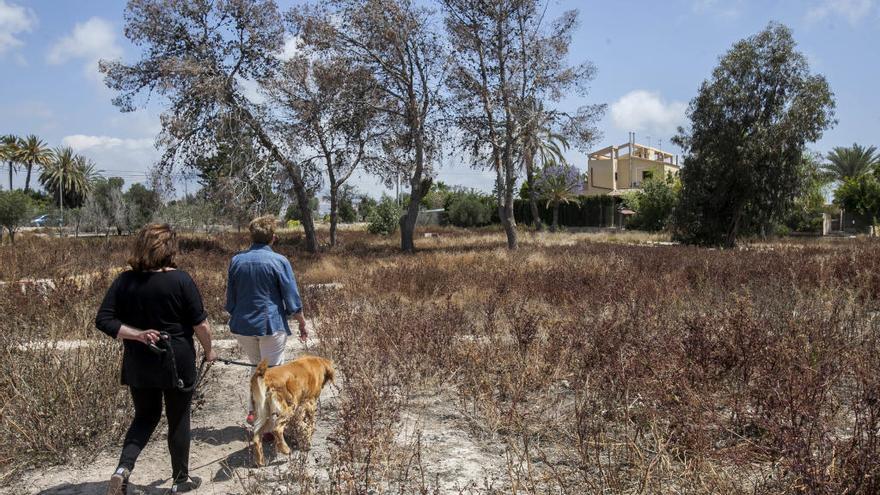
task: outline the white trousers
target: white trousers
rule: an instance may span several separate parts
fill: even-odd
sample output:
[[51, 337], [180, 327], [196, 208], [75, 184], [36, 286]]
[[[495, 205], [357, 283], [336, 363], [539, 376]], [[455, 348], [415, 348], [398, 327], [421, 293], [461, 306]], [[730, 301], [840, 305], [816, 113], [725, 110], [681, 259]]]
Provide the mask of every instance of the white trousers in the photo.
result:
[[249, 336], [235, 335], [240, 346], [251, 363], [255, 365], [259, 363], [262, 359], [267, 359], [269, 366], [276, 366], [284, 363], [284, 353], [287, 335], [283, 330], [279, 332], [264, 336]]

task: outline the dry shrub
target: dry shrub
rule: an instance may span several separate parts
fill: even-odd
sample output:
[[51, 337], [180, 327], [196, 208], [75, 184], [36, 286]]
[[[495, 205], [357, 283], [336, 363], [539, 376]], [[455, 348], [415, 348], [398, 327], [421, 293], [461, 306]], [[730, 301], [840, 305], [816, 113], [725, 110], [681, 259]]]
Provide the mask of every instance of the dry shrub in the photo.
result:
[[[413, 256], [397, 254], [396, 242], [356, 232], [340, 232], [341, 246], [322, 258], [301, 253], [301, 239], [282, 241], [276, 250], [292, 258], [301, 284], [338, 281], [341, 291], [303, 290], [307, 313], [317, 318], [318, 352], [336, 360], [342, 392], [333, 410], [329, 480], [319, 479], [293, 461], [287, 488], [304, 493], [430, 492], [433, 488], [430, 465], [423, 464], [421, 437], [404, 434], [410, 396], [450, 389], [473, 437], [503, 445], [503, 486], [483, 489], [505, 493], [878, 493], [880, 457], [880, 327], [880, 245], [866, 241], [846, 243], [757, 244], [733, 251], [641, 244], [655, 239], [616, 236], [599, 243], [595, 234], [525, 235], [519, 252], [506, 252], [500, 232], [436, 229], [442, 236], [418, 242], [425, 249]], [[89, 318], [110, 276], [89, 286], [61, 286], [47, 296], [45, 312], [27, 306], [28, 297], [4, 288], [0, 305], [20, 331], [4, 337], [9, 344], [23, 340], [22, 335], [63, 335], [62, 326], [90, 332]], [[181, 256], [180, 267], [193, 273], [214, 318], [222, 323], [223, 290], [229, 255], [248, 244], [242, 235], [224, 234], [211, 241], [193, 242]], [[92, 268], [111, 265], [121, 241], [64, 241], [56, 245], [35, 241], [24, 249], [46, 267], [77, 265]], [[0, 255], [23, 264], [11, 270], [1, 263], [2, 277], [42, 275], [38, 263], [5, 250]], [[74, 428], [66, 417], [42, 416], [29, 427]], [[100, 437], [73, 436], [70, 444], [95, 445]], [[0, 391], [8, 405], [15, 396], [7, 380]], [[48, 396], [62, 391], [35, 380]], [[20, 355], [14, 355], [16, 370], [26, 369]]]
[[1, 332], [0, 338], [0, 426], [4, 433], [0, 438], [0, 468], [7, 482], [20, 468], [48, 463], [70, 462], [74, 460], [86, 461], [102, 448], [115, 443], [127, 427], [130, 409], [127, 390], [119, 385], [119, 370], [120, 350], [117, 343], [107, 342], [71, 350], [60, 348], [56, 345], [24, 352], [13, 347], [16, 341], [7, 338], [7, 332]]

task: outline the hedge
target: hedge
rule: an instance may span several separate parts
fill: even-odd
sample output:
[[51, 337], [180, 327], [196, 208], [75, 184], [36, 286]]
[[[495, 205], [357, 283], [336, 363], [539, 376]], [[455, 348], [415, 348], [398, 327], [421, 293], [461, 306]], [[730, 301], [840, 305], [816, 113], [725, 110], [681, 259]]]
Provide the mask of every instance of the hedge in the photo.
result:
[[[612, 213], [620, 201], [610, 196], [603, 195], [601, 196], [580, 196], [568, 203], [561, 204], [559, 208], [559, 222], [560, 226], [579, 227], [603, 227], [611, 225]], [[518, 224], [532, 224], [532, 218], [530, 206], [528, 200], [515, 200], [514, 209], [514, 215]], [[552, 206], [548, 208], [546, 202], [538, 201], [538, 208], [541, 219], [546, 225], [552, 223]], [[620, 215], [614, 221], [615, 225], [619, 225]]]

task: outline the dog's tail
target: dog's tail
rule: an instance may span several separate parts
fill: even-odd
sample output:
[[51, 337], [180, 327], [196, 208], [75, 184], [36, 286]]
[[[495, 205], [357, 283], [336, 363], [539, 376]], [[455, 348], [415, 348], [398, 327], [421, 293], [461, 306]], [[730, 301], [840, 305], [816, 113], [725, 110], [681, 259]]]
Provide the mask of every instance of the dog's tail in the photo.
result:
[[255, 372], [255, 376], [258, 376], [263, 377], [265, 374], [268, 368], [268, 360], [263, 358], [257, 366]]
[[255, 416], [254, 423], [254, 431], [259, 432], [271, 416], [270, 405], [267, 388], [264, 377], [268, 366], [268, 361], [264, 359], [259, 363], [251, 380], [251, 393], [252, 407]]
[[325, 369], [324, 384], [330, 382], [335, 383], [335, 372], [332, 361], [328, 359], [325, 359]]

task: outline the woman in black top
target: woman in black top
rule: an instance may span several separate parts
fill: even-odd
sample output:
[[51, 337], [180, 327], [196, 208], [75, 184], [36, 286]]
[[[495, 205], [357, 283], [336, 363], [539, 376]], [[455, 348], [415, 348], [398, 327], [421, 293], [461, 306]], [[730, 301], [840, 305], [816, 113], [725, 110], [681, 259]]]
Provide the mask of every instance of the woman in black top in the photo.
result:
[[101, 332], [123, 341], [122, 384], [129, 386], [135, 410], [135, 416], [126, 435], [118, 467], [111, 478], [107, 495], [122, 495], [127, 491], [128, 478], [138, 457], [160, 420], [163, 398], [168, 422], [168, 446], [172, 462], [172, 493], [181, 493], [197, 488], [201, 480], [189, 476], [188, 465], [190, 438], [190, 410], [193, 388], [196, 378], [196, 352], [192, 335], [197, 337], [209, 362], [217, 358], [211, 348], [210, 328], [198, 288], [187, 273], [175, 269], [174, 258], [177, 253], [176, 233], [167, 225], [154, 225], [145, 226], [138, 234], [129, 263], [133, 269], [121, 273], [111, 285], [98, 311], [95, 324]]

